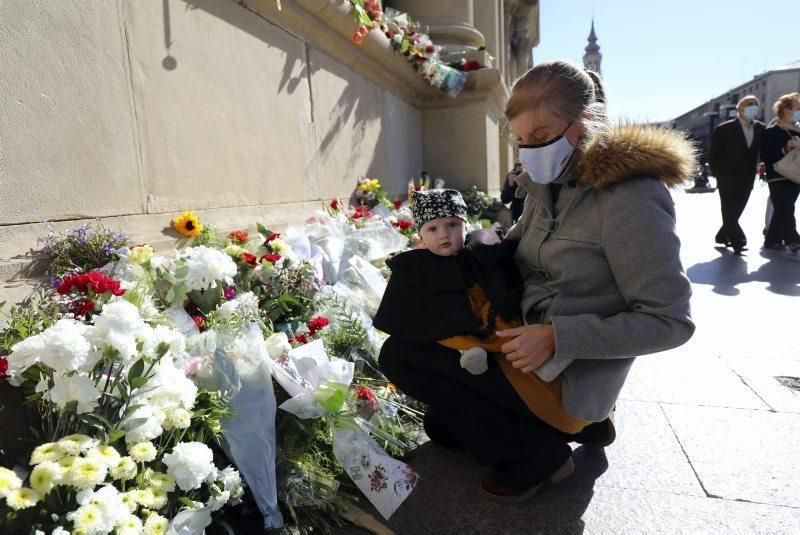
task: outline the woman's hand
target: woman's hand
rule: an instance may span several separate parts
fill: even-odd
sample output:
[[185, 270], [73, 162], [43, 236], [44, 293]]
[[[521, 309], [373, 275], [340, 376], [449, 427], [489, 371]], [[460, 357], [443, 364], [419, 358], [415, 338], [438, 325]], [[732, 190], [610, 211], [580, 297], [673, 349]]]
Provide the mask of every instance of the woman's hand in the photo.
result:
[[555, 339], [552, 325], [546, 324], [533, 324], [499, 331], [495, 333], [501, 338], [513, 338], [501, 346], [501, 350], [514, 368], [518, 368], [524, 373], [531, 372], [555, 354]]

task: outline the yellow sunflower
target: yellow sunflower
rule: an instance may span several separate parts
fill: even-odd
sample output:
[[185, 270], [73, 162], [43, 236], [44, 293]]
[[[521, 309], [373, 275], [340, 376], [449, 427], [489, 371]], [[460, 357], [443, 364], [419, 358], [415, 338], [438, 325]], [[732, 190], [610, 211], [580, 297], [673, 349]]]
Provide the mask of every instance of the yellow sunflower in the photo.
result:
[[192, 211], [186, 211], [172, 220], [171, 225], [177, 232], [186, 237], [194, 237], [201, 233], [203, 229], [203, 225], [199, 223], [199, 218]]

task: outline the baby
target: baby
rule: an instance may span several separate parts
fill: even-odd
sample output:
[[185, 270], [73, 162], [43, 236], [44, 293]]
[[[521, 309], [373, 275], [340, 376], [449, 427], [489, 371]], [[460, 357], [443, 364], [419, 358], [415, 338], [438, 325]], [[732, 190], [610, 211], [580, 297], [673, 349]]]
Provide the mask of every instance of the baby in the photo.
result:
[[522, 281], [513, 259], [516, 242], [500, 242], [493, 232], [493, 240], [468, 237], [466, 231], [466, 204], [458, 191], [449, 188], [412, 193], [412, 216], [425, 248], [404, 252], [386, 261], [393, 272], [374, 320], [376, 327], [391, 335], [416, 343], [436, 342], [461, 352], [460, 365], [472, 374], [480, 374], [488, 369], [487, 350], [497, 352], [501, 343], [494, 331], [520, 325], [518, 318], [522, 287]]

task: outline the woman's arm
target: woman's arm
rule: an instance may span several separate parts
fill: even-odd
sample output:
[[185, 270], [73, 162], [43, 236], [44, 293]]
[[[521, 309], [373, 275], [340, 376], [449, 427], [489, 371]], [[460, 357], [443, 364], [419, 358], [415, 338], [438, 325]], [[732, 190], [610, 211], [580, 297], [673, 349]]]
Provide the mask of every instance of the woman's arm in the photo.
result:
[[668, 191], [662, 184], [650, 179], [636, 179], [619, 185], [613, 190], [602, 196], [604, 219], [601, 234], [601, 243], [618, 288], [627, 303], [627, 310], [609, 317], [592, 314], [551, 317], [555, 340], [555, 360], [622, 358], [663, 351], [684, 344], [692, 335], [695, 328], [690, 315], [691, 285], [683, 270], [680, 259], [680, 242], [675, 230], [674, 204]]
[[786, 144], [790, 139], [787, 133], [779, 128], [772, 127], [765, 130], [762, 138], [761, 151], [761, 159], [766, 165], [771, 165], [782, 159], [785, 154]]

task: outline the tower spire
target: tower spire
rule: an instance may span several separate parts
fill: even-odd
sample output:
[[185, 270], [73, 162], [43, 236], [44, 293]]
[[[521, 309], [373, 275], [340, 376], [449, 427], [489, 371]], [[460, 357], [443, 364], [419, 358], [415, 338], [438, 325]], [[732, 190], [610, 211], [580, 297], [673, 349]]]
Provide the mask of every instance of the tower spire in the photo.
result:
[[597, 43], [597, 38], [594, 26], [594, 19], [592, 18], [590, 33], [588, 39], [588, 44], [585, 48], [585, 54], [583, 57], [584, 67], [585, 69], [594, 71], [600, 74], [601, 72], [601, 65], [602, 55], [600, 52], [600, 47]]

